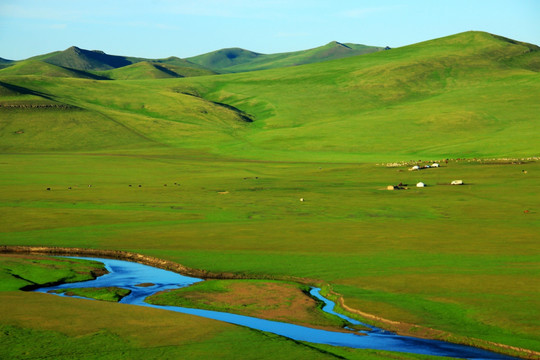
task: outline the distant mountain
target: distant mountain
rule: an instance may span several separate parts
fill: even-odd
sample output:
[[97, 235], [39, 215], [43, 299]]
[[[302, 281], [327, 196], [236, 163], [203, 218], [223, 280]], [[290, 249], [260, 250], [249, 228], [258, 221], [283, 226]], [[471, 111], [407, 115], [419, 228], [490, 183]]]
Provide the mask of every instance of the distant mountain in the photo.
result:
[[206, 67], [215, 70], [225, 70], [231, 67], [252, 62], [259, 57], [265, 55], [240, 48], [227, 48], [188, 58], [189, 61]]
[[[57, 51], [32, 57], [22, 61], [13, 61], [0, 58], [0, 69], [13, 66], [25, 61], [38, 61], [66, 69], [85, 72], [87, 74], [71, 74], [77, 77], [92, 77], [91, 73], [98, 77], [103, 76], [112, 79], [131, 79], [199, 76], [220, 73], [241, 72], [291, 66], [319, 62], [380, 51], [385, 48], [347, 43], [334, 42], [312, 49], [293, 52], [273, 54], [263, 54], [239, 48], [231, 48], [223, 49], [185, 59], [172, 56], [164, 59], [151, 59], [107, 54], [99, 50], [86, 50], [74, 46], [62, 51]], [[49, 73], [61, 74], [57, 76], [66, 76], [65, 72], [44, 70], [43, 65], [39, 65], [38, 74]], [[30, 75], [31, 66], [25, 68], [25, 75]], [[120, 72], [112, 70], [128, 67]], [[146, 63], [139, 66], [129, 67], [139, 63]]]
[[[216, 74], [215, 72], [201, 68], [186, 66], [173, 65], [168, 63], [151, 62], [147, 61], [142, 61], [127, 66], [111, 70], [95, 72], [110, 79], [119, 80], [144, 79], [174, 78], [195, 76], [212, 75]], [[176, 63], [183, 63], [181, 61]]]
[[262, 54], [238, 48], [224, 49], [201, 55], [189, 58], [189, 61], [206, 66], [220, 72], [242, 72], [292, 66], [325, 61], [359, 55], [381, 51], [385, 48], [349, 43], [344, 44], [334, 41], [323, 46], [311, 49], [293, 52], [272, 54]]
[[0, 57], [0, 69], [11, 65], [14, 62], [11, 60], [5, 59]]
[[68, 68], [51, 64], [40, 60], [23, 60], [25, 61], [16, 62], [15, 64], [0, 70], [0, 75], [6, 76], [13, 75], [33, 75], [55, 77], [84, 78], [89, 79], [103, 80], [107, 79], [101, 76], [80, 70]]
[[73, 46], [63, 51], [58, 51], [33, 57], [29, 59], [15, 62], [0, 58], [0, 69], [9, 68], [1, 74], [26, 75], [35, 75], [59, 77], [65, 77], [88, 78], [104, 80], [109, 79], [136, 79], [197, 76], [216, 74], [202, 66], [177, 57], [171, 57], [163, 59], [149, 59], [133, 57], [110, 55], [98, 50], [86, 50]]
[[123, 56], [119, 56], [109, 55], [101, 51], [96, 50], [92, 51], [78, 48], [78, 47], [73, 46], [63, 51], [50, 54], [52, 55], [44, 58], [42, 56], [41, 60], [50, 64], [84, 71], [89, 70], [107, 70], [129, 65], [133, 63]]

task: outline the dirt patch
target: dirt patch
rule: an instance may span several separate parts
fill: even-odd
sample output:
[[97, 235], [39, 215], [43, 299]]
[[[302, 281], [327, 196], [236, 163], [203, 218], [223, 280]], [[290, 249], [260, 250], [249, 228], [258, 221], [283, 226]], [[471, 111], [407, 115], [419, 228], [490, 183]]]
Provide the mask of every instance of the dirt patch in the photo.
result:
[[248, 316], [297, 324], [336, 331], [347, 331], [343, 329], [344, 323], [323, 313], [317, 300], [308, 295], [298, 284], [272, 281], [235, 281], [211, 280], [215, 284], [219, 284], [219, 290], [208, 291], [206, 287], [208, 284], [195, 285], [189, 288], [174, 292], [175, 296], [181, 297], [183, 304], [187, 302], [191, 307], [203, 308], [220, 311], [230, 312]]
[[138, 284], [134, 286], [141, 287], [150, 287], [156, 285], [152, 283], [140, 283], [142, 284]]

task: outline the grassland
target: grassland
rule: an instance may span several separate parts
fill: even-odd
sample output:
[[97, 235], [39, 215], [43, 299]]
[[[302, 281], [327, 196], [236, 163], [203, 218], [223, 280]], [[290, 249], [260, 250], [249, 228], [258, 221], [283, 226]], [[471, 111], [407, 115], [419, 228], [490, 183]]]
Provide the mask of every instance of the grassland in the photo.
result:
[[322, 304], [309, 295], [310, 286], [295, 283], [261, 280], [208, 280], [189, 287], [155, 294], [146, 299], [148, 303], [159, 305], [168, 305], [233, 313], [254, 317], [315, 327], [331, 329], [335, 331], [342, 331], [344, 326], [349, 324], [339, 318], [325, 313], [321, 310]]
[[[539, 155], [539, 83], [537, 47], [509, 41], [488, 34], [471, 32], [397, 49], [330, 62], [256, 72], [177, 79], [102, 81], [42, 75], [16, 75], [0, 69], [0, 81], [8, 85], [0, 98], [1, 125], [0, 130], [0, 244], [62, 246], [128, 250], [172, 260], [192, 267], [217, 272], [233, 272], [252, 277], [300, 277], [328, 285], [345, 298], [346, 305], [384, 318], [422, 326], [461, 336], [540, 351], [538, 273], [538, 216], [540, 163], [532, 160], [485, 161], [451, 160], [440, 168], [411, 172], [406, 165], [387, 167], [383, 163], [415, 159], [529, 158]], [[26, 307], [0, 321], [5, 326], [17, 326], [23, 339], [42, 336], [28, 331], [58, 331], [65, 318], [59, 317], [56, 328], [48, 327], [48, 318], [33, 323], [20, 320], [42, 299], [41, 295], [12, 293], [3, 310], [8, 314], [18, 301]], [[126, 321], [146, 329], [161, 322], [159, 315], [144, 326], [135, 316], [153, 314], [153, 309], [125, 310]], [[77, 331], [92, 334], [81, 321], [89, 315], [77, 299], [60, 299], [82, 315]], [[229, 339], [261, 335], [220, 324]], [[414, 184], [422, 180], [429, 187], [385, 192], [386, 185]], [[198, 345], [198, 351], [219, 352], [220, 345], [209, 340]], [[190, 320], [177, 331], [212, 331]], [[105, 324], [123, 339], [133, 339], [116, 324]], [[115, 303], [92, 305], [116, 313]], [[345, 356], [387, 356], [357, 351]], [[250, 352], [247, 342], [238, 341], [239, 351]], [[454, 179], [463, 179], [465, 186], [447, 186]], [[60, 312], [56, 297], [46, 304]], [[261, 344], [268, 347], [275, 340], [262, 336]]]
[[132, 292], [129, 290], [116, 287], [104, 287], [102, 288], [70, 288], [55, 290], [51, 293], [61, 294], [65, 294], [67, 296], [76, 296], [88, 298], [102, 301], [117, 302]]
[[[58, 359], [116, 359], [120, 358], [141, 359], [156, 359], [171, 358], [194, 359], [217, 357], [225, 359], [267, 359], [278, 357], [286, 359], [308, 358], [323, 359], [345, 358], [350, 359], [427, 359], [427, 356], [399, 354], [381, 351], [361, 351], [323, 346], [291, 341], [281, 337], [194, 316], [146, 308], [52, 296], [45, 294], [16, 291], [22, 285], [28, 282], [42, 284], [46, 282], [56, 283], [68, 279], [78, 281], [92, 278], [92, 271], [101, 270], [100, 264], [83, 260], [65, 259], [36, 256], [2, 255], [0, 261], [2, 280], [0, 284], [0, 316], [2, 320], [0, 327], [0, 350], [2, 357], [13, 359], [53, 358]], [[27, 276], [26, 281], [17, 281], [21, 275]], [[258, 352], [252, 352], [255, 345]]]

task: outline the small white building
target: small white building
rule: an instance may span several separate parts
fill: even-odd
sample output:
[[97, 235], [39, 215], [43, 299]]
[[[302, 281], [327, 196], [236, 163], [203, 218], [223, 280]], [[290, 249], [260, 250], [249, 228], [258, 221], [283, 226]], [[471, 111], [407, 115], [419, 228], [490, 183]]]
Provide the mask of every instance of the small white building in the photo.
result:
[[422, 182], [418, 182], [416, 185], [416, 187], [425, 187], [426, 185]]
[[434, 163], [430, 166], [432, 167], [436, 167], [437, 169], [440, 165], [438, 163]]
[[453, 180], [451, 183], [451, 185], [463, 185], [463, 181], [461, 180]]

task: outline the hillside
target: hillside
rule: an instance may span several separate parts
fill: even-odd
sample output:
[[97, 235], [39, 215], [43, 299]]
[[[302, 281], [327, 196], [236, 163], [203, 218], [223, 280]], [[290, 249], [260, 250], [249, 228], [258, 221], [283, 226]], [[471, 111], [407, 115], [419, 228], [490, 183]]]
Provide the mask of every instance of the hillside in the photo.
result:
[[5, 67], [9, 66], [14, 62], [11, 60], [5, 59], [0, 57], [0, 69], [4, 68]]
[[[32, 89], [81, 108], [96, 110], [157, 144], [176, 147], [192, 146], [210, 149], [215, 152], [250, 158], [333, 159], [337, 156], [349, 159], [395, 160], [434, 157], [522, 156], [538, 153], [539, 136], [535, 129], [538, 125], [540, 83], [537, 68], [540, 53], [537, 46], [518, 42], [481, 32], [468, 32], [387, 51], [307, 65], [253, 72], [204, 77], [121, 82], [93, 82], [71, 79], [34, 82], [15, 72], [20, 64], [0, 71], [0, 76], [9, 76], [9, 83]], [[137, 78], [141, 72], [154, 71], [153, 77], [172, 75], [147, 62], [129, 69]], [[237, 127], [236, 117], [255, 120]], [[231, 110], [229, 120], [221, 119], [220, 112]], [[208, 128], [211, 123], [226, 125]], [[132, 76], [124, 69], [124, 79]]]
[[[183, 82], [192, 87], [200, 86], [203, 96], [211, 100], [231, 104], [255, 116], [257, 125], [249, 137], [249, 144], [255, 147], [249, 156], [262, 156], [261, 153], [283, 149], [282, 156], [322, 156], [330, 159], [336, 153], [360, 156], [371, 153], [376, 158], [469, 157], [538, 154], [540, 139], [534, 128], [539, 125], [540, 104], [535, 100], [540, 92], [540, 78], [537, 66], [540, 53], [537, 46], [518, 42], [481, 32], [467, 32], [456, 35], [377, 53], [309, 65], [250, 73], [234, 74]], [[244, 144], [238, 144], [238, 153], [246, 153]]]
[[221, 71], [233, 66], [248, 63], [261, 56], [264, 56], [262, 54], [239, 48], [227, 48], [188, 58], [189, 61], [214, 70]]
[[233, 66], [223, 69], [229, 72], [237, 72], [261, 70], [274, 68], [294, 66], [313, 63], [367, 54], [384, 50], [384, 48], [349, 43], [344, 44], [334, 41], [323, 46], [312, 49], [301, 51], [264, 55], [258, 57], [247, 63]]
[[215, 72], [201, 68], [198, 68], [190, 66], [173, 65], [165, 62], [162, 63], [142, 61], [127, 66], [107, 71], [101, 71], [96, 73], [107, 78], [117, 80], [146, 79], [150, 79], [173, 78], [195, 76], [214, 75]]
[[90, 51], [73, 46], [63, 51], [54, 54], [42, 60], [48, 63], [59, 66], [80, 70], [106, 70], [129, 65], [131, 62], [122, 56], [109, 55], [101, 51]]
[[43, 61], [35, 60], [26, 60], [15, 63], [15, 64], [0, 70], [0, 76], [24, 76], [28, 75], [52, 77], [57, 77], [80, 78], [102, 80], [106, 78], [98, 75], [83, 71], [65, 67], [53, 65]]
[[223, 72], [238, 72], [251, 71], [292, 66], [325, 61], [370, 53], [382, 50], [384, 48], [353, 44], [344, 44], [334, 41], [323, 46], [312, 49], [285, 53], [269, 54], [262, 54], [242, 49], [236, 48], [224, 49], [201, 55], [189, 58], [190, 61]]

